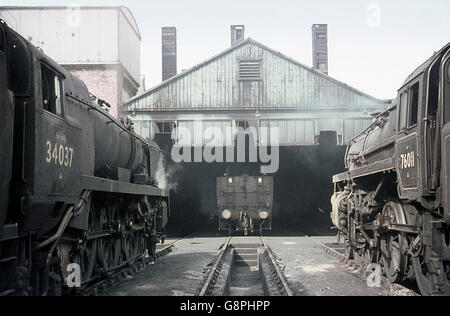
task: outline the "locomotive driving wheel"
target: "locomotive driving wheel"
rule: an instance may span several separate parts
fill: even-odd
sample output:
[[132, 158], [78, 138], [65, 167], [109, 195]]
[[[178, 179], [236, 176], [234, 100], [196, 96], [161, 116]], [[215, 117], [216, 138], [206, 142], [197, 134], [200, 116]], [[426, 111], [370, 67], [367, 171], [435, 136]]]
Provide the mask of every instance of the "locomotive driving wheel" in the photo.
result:
[[[73, 262], [79, 265], [81, 274], [82, 284], [86, 284], [95, 278], [95, 267], [96, 259], [98, 248], [98, 241], [95, 239], [88, 240], [87, 239], [76, 247], [72, 254], [72, 258]], [[93, 209], [92, 208], [89, 214], [88, 234], [91, 233], [97, 232], [100, 226], [99, 223], [99, 219], [96, 217]]]
[[[103, 273], [107, 276], [110, 271], [116, 268], [120, 265], [120, 255], [121, 247], [120, 240], [115, 236], [106, 236], [99, 239], [98, 244], [98, 248], [99, 247], [97, 260], [101, 268]], [[113, 227], [113, 223], [117, 222], [117, 213], [114, 207], [109, 207], [100, 211], [100, 224], [103, 231], [109, 230]]]
[[[439, 295], [446, 296], [450, 296], [450, 263], [445, 263], [440, 260], [435, 260], [431, 259], [432, 251], [430, 247], [423, 247], [421, 253], [412, 257], [412, 263], [415, 274], [416, 280], [422, 295], [427, 296]], [[424, 259], [428, 257], [428, 260]]]
[[400, 282], [402, 278], [405, 271], [403, 261], [404, 263], [402, 252], [402, 246], [404, 238], [401, 234], [392, 234], [385, 237], [381, 240], [381, 248], [382, 262], [386, 275], [391, 282], [394, 283]]
[[[380, 239], [381, 261], [384, 268], [387, 278], [393, 283], [401, 282], [405, 276], [407, 271], [408, 261], [403, 249], [407, 248], [407, 240], [404, 233], [396, 232], [388, 232]], [[392, 202], [388, 202], [384, 207], [382, 212], [385, 224], [406, 224], [406, 220], [404, 215], [402, 206], [400, 203]]]
[[144, 243], [144, 237], [142, 232], [133, 230], [133, 226], [135, 223], [135, 217], [131, 214], [127, 214], [123, 217], [126, 224], [122, 239], [122, 249], [124, 257], [126, 261], [132, 261], [140, 256], [145, 256]]

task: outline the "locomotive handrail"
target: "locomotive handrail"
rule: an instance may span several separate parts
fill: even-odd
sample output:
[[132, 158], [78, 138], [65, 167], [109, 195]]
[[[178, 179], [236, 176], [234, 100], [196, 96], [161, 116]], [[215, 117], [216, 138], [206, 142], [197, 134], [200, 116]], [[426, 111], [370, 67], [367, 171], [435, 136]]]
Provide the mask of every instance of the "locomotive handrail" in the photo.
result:
[[51, 259], [58, 243], [65, 231], [70, 221], [74, 216], [78, 216], [80, 211], [85, 203], [87, 202], [92, 192], [90, 191], [84, 191], [80, 198], [79, 202], [74, 206], [70, 207], [66, 213], [56, 233], [51, 237], [45, 241], [33, 248], [34, 251], [37, 251], [51, 244], [52, 244], [49, 251], [48, 250], [45, 266], [43, 282], [42, 291], [43, 296], [47, 296], [49, 287], [49, 278], [48, 280]]
[[79, 216], [81, 210], [83, 205], [87, 203], [91, 194], [91, 191], [84, 191], [80, 198], [79, 202], [74, 206], [70, 207], [64, 216], [57, 231], [54, 235], [38, 245], [34, 247], [35, 251], [42, 249], [54, 242], [58, 240], [62, 235], [64, 233], [65, 229], [72, 218], [73, 217]]
[[[355, 140], [368, 132], [373, 129], [374, 126], [378, 126], [376, 124], [376, 122], [372, 122], [364, 131], [350, 139], [349, 144], [350, 147], [351, 143], [355, 143]], [[397, 106], [396, 104], [385, 111], [374, 117], [374, 118], [378, 118], [382, 117], [387, 114], [393, 111]]]

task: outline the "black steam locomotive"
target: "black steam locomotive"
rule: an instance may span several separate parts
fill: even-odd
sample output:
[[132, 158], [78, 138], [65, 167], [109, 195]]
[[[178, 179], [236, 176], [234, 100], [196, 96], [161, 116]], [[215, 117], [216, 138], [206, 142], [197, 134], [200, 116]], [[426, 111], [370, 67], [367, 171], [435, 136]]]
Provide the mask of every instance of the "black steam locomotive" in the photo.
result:
[[334, 177], [335, 193], [332, 199], [332, 219], [345, 241], [347, 255], [350, 259], [359, 260], [363, 263], [381, 263], [386, 275], [391, 281], [396, 282], [409, 278], [416, 280], [422, 294], [427, 295], [450, 295], [450, 44], [448, 44], [417, 69], [406, 81], [398, 93], [398, 97], [390, 109], [376, 117], [373, 124], [360, 135], [353, 139], [346, 153], [346, 164], [349, 171]]
[[240, 232], [246, 235], [250, 233], [258, 232], [262, 234], [264, 230], [272, 230], [273, 186], [273, 177], [265, 176], [255, 176], [243, 175], [241, 176], [230, 176], [217, 178], [217, 197], [219, 216], [219, 231], [228, 231], [230, 235], [236, 232]]
[[123, 268], [150, 257], [155, 253], [156, 244], [164, 238], [164, 229], [168, 220], [168, 195], [158, 187], [155, 176], [163, 155], [158, 147], [137, 136], [130, 125], [115, 119], [102, 108], [107, 104], [98, 100], [94, 102], [83, 82], [74, 77], [1, 21], [0, 26], [0, 132], [0, 241], [0, 295], [56, 295], [73, 292], [69, 285], [82, 290], [102, 278], [107, 278]]

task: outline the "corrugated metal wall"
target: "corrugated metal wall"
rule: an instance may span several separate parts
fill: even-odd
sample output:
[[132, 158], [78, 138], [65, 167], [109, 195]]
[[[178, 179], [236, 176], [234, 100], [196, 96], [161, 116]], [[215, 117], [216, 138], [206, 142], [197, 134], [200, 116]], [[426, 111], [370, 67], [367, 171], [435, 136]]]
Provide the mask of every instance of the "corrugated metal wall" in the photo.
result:
[[[310, 109], [336, 107], [342, 108], [361, 107], [379, 107], [381, 103], [376, 100], [317, 74], [305, 68], [262, 48], [251, 41], [215, 59], [209, 63], [156, 89], [147, 96], [139, 98], [128, 104], [128, 110], [139, 109], [198, 109], [223, 108], [288, 108], [293, 107]], [[239, 81], [239, 63], [240, 59], [260, 59], [262, 64], [262, 81]]]
[[[337, 136], [343, 137], [339, 141], [340, 145], [348, 144], [351, 139], [358, 135], [371, 124], [371, 119], [357, 118], [355, 119], [341, 119], [329, 120], [317, 119], [313, 120], [303, 119], [291, 119], [287, 120], [277, 119], [267, 119], [259, 121], [259, 126], [255, 128], [260, 140], [260, 144], [267, 144], [267, 139], [264, 139], [259, 127], [268, 128], [278, 127], [279, 143], [282, 146], [311, 146], [316, 145], [316, 136], [322, 131], [337, 131]], [[234, 135], [231, 131], [231, 137], [228, 129], [235, 126], [234, 121], [230, 120], [212, 120], [198, 121], [180, 120], [175, 122], [178, 127], [177, 131], [171, 137], [181, 140], [191, 139], [191, 143], [187, 144], [194, 144], [194, 139], [201, 139], [203, 146], [214, 144], [217, 146], [231, 146], [230, 140], [234, 140]], [[147, 121], [135, 121], [134, 126], [137, 133], [145, 138], [154, 139], [155, 134], [159, 133], [155, 122]], [[214, 132], [211, 133], [210, 127], [214, 127]], [[212, 141], [210, 137], [219, 137]], [[270, 135], [263, 134], [268, 138]], [[222, 138], [222, 141], [217, 140]], [[270, 134], [270, 132], [264, 132]]]
[[91, 8], [83, 7], [32, 7], [0, 8], [0, 18], [4, 19], [10, 26], [36, 46], [42, 48], [44, 52], [57, 62], [63, 64], [82, 64], [121, 63], [138, 84], [140, 80], [140, 36], [131, 14], [126, 8], [116, 7]]
[[[141, 62], [140, 45], [141, 41], [138, 29], [136, 27], [131, 19], [135, 19], [129, 11], [124, 9], [119, 11], [119, 35], [118, 39], [119, 55], [119, 60], [124, 67], [130, 74], [135, 81], [139, 84], [140, 82]], [[128, 11], [128, 15], [126, 14]]]

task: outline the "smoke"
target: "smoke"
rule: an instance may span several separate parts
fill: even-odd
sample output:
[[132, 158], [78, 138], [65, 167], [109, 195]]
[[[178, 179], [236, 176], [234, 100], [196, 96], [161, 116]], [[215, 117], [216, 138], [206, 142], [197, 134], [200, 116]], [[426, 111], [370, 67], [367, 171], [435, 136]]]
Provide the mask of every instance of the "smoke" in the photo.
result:
[[182, 166], [170, 164], [167, 168], [163, 158], [161, 158], [158, 164], [158, 168], [156, 172], [155, 177], [157, 181], [160, 188], [166, 191], [177, 191], [179, 184], [176, 179], [176, 175], [180, 170]]

